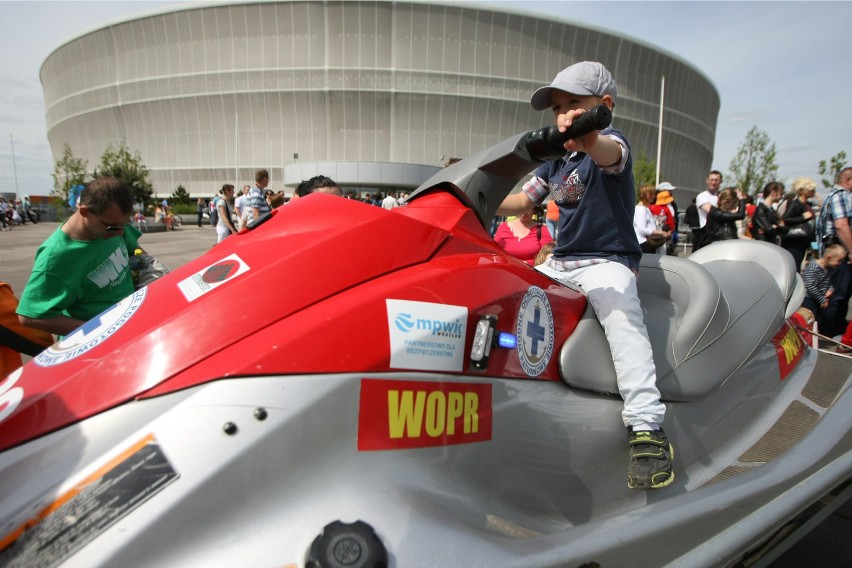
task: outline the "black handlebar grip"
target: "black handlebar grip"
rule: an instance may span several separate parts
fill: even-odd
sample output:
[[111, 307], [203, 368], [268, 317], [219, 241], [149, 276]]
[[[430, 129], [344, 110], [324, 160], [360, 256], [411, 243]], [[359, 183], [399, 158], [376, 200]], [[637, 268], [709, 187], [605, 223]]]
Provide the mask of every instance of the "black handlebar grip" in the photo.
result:
[[611, 110], [603, 105], [598, 105], [576, 118], [565, 132], [560, 132], [557, 126], [550, 126], [530, 133], [526, 141], [526, 148], [532, 158], [544, 161], [562, 157], [565, 153], [564, 145], [568, 140], [578, 138], [597, 130], [602, 130], [610, 125], [612, 118]]
[[602, 130], [610, 125], [612, 117], [611, 111], [605, 105], [598, 105], [576, 118], [565, 132], [559, 132], [558, 128], [554, 125], [548, 129], [548, 137], [552, 143], [562, 146], [569, 140], [581, 137], [596, 130]]

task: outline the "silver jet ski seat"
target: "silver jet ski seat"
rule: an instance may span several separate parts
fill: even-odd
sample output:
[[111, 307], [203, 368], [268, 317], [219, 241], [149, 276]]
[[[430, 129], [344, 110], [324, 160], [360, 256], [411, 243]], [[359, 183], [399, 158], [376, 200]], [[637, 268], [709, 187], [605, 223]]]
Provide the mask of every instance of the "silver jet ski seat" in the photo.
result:
[[[786, 318], [801, 303], [803, 286], [791, 256], [781, 247], [748, 239], [715, 243], [701, 249], [687, 259], [662, 255], [642, 255], [638, 280], [638, 288], [657, 371], [657, 384], [663, 400], [686, 401], [698, 399], [716, 390], [757, 350], [771, 339]], [[571, 386], [603, 393], [618, 393], [614, 368], [606, 339], [592, 308], [588, 306], [575, 331], [562, 346], [559, 362], [562, 380]]]

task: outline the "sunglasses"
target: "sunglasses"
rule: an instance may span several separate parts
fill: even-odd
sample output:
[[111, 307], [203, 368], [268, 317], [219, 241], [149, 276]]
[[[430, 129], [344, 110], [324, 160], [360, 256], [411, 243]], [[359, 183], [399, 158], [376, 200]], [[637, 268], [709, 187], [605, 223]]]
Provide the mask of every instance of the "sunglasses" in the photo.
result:
[[[120, 225], [108, 225], [101, 219], [100, 215], [96, 214], [89, 209], [90, 214], [95, 218], [103, 225], [106, 232], [117, 232], [121, 231], [125, 229], [127, 223]], [[88, 208], [89, 207], [85, 203], [80, 206], [84, 206]]]
[[106, 232], [116, 232], [121, 231], [125, 229], [126, 224], [118, 225], [109, 225], [105, 223], [98, 216], [97, 218], [103, 225]]

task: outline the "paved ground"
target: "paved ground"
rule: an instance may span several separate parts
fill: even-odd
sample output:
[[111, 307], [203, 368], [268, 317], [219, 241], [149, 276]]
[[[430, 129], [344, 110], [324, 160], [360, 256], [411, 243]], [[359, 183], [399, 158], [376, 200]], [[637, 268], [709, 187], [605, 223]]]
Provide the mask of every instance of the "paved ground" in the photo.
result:
[[[779, 559], [771, 564], [771, 568], [790, 568], [802, 566], [819, 566], [827, 568], [852, 566], [852, 547], [848, 543], [848, 536], [852, 530], [852, 499], [847, 504]], [[0, 232], [0, 280], [10, 283], [16, 294], [20, 295], [28, 279], [36, 250], [43, 240], [58, 227], [57, 223], [40, 223], [36, 225], [29, 224], [10, 231]], [[144, 233], [140, 240], [141, 246], [173, 269], [193, 260], [211, 248], [216, 242], [215, 229], [208, 224], [200, 228], [193, 224], [185, 224], [174, 231]]]
[[[58, 227], [58, 223], [40, 223], [35, 225], [29, 224], [16, 228], [11, 231], [0, 232], [0, 280], [8, 282], [16, 293], [19, 297], [31, 273], [35, 253], [39, 245]], [[146, 251], [163, 261], [169, 268], [174, 269], [199, 256], [211, 248], [216, 242], [216, 229], [208, 224], [200, 228], [193, 224], [185, 224], [171, 232], [157, 232], [143, 233], [139, 243]]]

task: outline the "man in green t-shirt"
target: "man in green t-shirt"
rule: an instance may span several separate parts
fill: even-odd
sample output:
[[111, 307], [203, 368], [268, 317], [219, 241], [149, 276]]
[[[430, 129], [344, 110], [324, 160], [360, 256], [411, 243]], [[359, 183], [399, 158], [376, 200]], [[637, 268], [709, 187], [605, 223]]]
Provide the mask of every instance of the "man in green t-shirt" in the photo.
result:
[[78, 209], [38, 248], [32, 273], [22, 295], [17, 311], [20, 322], [24, 325], [59, 335], [66, 335], [84, 323], [132, 293], [134, 286], [128, 265], [129, 255], [137, 248], [140, 232], [127, 222], [134, 206], [132, 194], [124, 183], [113, 177], [102, 177], [91, 182], [82, 193]]

